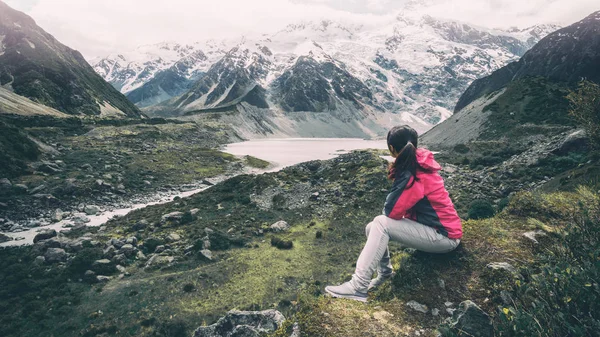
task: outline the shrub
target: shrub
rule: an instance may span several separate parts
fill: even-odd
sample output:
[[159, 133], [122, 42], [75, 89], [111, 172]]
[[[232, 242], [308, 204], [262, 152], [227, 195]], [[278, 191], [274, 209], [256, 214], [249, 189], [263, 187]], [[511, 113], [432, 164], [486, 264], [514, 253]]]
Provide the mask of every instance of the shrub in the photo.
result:
[[599, 290], [600, 270], [600, 240], [597, 234], [600, 230], [600, 217], [587, 214], [590, 208], [581, 206], [582, 219], [576, 219], [568, 226], [558, 241], [546, 249], [546, 253], [535, 268], [528, 268], [524, 279], [514, 283], [512, 306], [499, 307], [499, 318], [498, 331], [500, 336], [597, 336], [600, 329], [600, 294]]
[[468, 215], [469, 219], [482, 219], [489, 218], [494, 216], [495, 212], [493, 205], [487, 200], [479, 199], [472, 202], [468, 211]]

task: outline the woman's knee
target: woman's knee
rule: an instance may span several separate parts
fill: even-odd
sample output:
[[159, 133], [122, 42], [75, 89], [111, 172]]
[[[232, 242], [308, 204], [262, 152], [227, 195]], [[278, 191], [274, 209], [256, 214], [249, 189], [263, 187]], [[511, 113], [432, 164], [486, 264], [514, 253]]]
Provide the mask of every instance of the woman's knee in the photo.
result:
[[383, 215], [378, 215], [380, 216], [375, 217], [373, 221], [368, 225], [370, 225], [369, 230], [370, 231], [374, 226], [379, 228], [384, 231], [387, 231], [387, 227], [389, 218], [387, 216]]

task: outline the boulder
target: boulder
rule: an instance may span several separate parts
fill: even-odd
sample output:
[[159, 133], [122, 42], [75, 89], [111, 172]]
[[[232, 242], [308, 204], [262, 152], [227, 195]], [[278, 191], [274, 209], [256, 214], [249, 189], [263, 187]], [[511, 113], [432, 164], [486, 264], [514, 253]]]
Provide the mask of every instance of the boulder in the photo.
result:
[[505, 262], [492, 262], [487, 265], [487, 269], [488, 268], [495, 270], [504, 270], [513, 274], [517, 272], [516, 268], [510, 264]]
[[137, 246], [138, 240], [136, 237], [129, 237], [125, 242], [126, 244], [130, 244], [134, 246]]
[[48, 263], [66, 262], [67, 258], [67, 254], [65, 250], [61, 248], [48, 248], [48, 249], [44, 255], [45, 258]]
[[450, 327], [454, 330], [459, 331], [466, 336], [481, 337], [492, 337], [494, 334], [492, 322], [488, 314], [486, 313], [472, 301], [468, 300], [460, 303], [458, 309], [454, 311], [453, 316], [449, 321]]
[[5, 190], [7, 191], [11, 189], [13, 185], [12, 185], [11, 181], [7, 178], [1, 178], [0, 181], [0, 190]]
[[166, 214], [165, 214], [161, 217], [161, 221], [163, 222], [170, 221], [177, 221], [181, 220], [184, 214], [183, 212], [175, 211], [177, 212], [173, 212]]
[[97, 281], [96, 274], [95, 272], [91, 270], [87, 270], [84, 274], [83, 280], [90, 283], [96, 283]]
[[101, 208], [95, 205], [86, 205], [84, 209], [85, 214], [88, 215], [95, 215], [101, 212]]
[[277, 310], [270, 309], [263, 311], [231, 311], [221, 318], [215, 324], [204, 327], [199, 327], [193, 334], [194, 337], [258, 337], [275, 331], [285, 322], [285, 317]]
[[175, 233], [172, 233], [168, 235], [166, 239], [167, 242], [175, 242], [181, 240], [181, 236], [179, 234]]
[[90, 222], [90, 220], [85, 213], [76, 213], [74, 214], [72, 219], [75, 224], [78, 225], [84, 224]]
[[207, 249], [204, 249], [200, 251], [200, 256], [205, 259], [211, 261], [213, 260], [213, 256], [211, 251]]
[[419, 303], [413, 300], [410, 301], [406, 303], [406, 307], [407, 306], [412, 309], [419, 312], [423, 313], [427, 313], [429, 310], [427, 306]]
[[174, 262], [175, 258], [171, 256], [167, 256], [153, 255], [147, 262], [145, 268], [148, 269], [158, 268], [162, 267], [167, 266]]
[[105, 259], [101, 259], [96, 261], [92, 264], [92, 266], [91, 270], [97, 273], [98, 274], [111, 274], [115, 272], [115, 265], [111, 260]]
[[28, 191], [28, 187], [26, 185], [22, 184], [17, 184], [13, 185], [13, 190], [17, 192], [18, 193], [27, 193]]
[[271, 225], [270, 228], [273, 232], [283, 232], [289, 230], [290, 226], [286, 221], [281, 220]]
[[11, 241], [12, 241], [12, 238], [4, 234], [0, 233], [0, 243]]
[[43, 256], [38, 256], [34, 259], [33, 263], [38, 266], [43, 265], [46, 263], [46, 258]]
[[34, 237], [33, 242], [36, 243], [40, 241], [49, 239], [57, 236], [57, 234], [56, 230], [52, 229], [46, 229], [41, 231]]
[[62, 210], [58, 209], [56, 209], [52, 215], [51, 218], [52, 222], [58, 222], [62, 221], [63, 217], [63, 213]]
[[96, 276], [96, 278], [97, 282], [101, 283], [105, 283], [110, 281], [111, 279], [111, 277], [107, 276], [100, 275]]
[[551, 152], [558, 155], [565, 155], [573, 151], [586, 151], [587, 147], [589, 143], [589, 138], [586, 134], [584, 130], [578, 130], [568, 135], [555, 150]]
[[119, 254], [123, 254], [128, 257], [132, 257], [135, 253], [135, 248], [130, 244], [124, 244], [119, 250]]

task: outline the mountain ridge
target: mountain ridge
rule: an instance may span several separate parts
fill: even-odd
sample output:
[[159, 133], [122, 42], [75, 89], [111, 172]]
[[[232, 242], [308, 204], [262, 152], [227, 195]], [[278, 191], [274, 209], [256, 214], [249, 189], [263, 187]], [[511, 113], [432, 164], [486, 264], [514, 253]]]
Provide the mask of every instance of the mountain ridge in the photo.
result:
[[5, 88], [39, 103], [72, 115], [116, 115], [135, 117], [141, 117], [140, 111], [121, 94], [99, 76], [79, 52], [64, 45], [37, 25], [32, 18], [21, 12], [17, 11], [0, 1], [0, 84]]

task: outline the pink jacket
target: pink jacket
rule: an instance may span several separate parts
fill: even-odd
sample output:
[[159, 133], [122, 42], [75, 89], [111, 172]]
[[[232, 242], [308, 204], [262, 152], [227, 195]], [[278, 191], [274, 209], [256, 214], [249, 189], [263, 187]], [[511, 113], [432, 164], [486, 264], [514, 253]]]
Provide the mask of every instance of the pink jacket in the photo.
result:
[[393, 219], [409, 218], [420, 223], [434, 228], [440, 233], [452, 239], [458, 239], [462, 237], [462, 224], [447, 191], [444, 186], [443, 178], [439, 174], [441, 167], [435, 160], [432, 152], [428, 150], [419, 148], [417, 152], [417, 160], [422, 169], [417, 169], [417, 180], [412, 184], [413, 178], [409, 171], [398, 174], [386, 199], [384, 210], [384, 214]]

